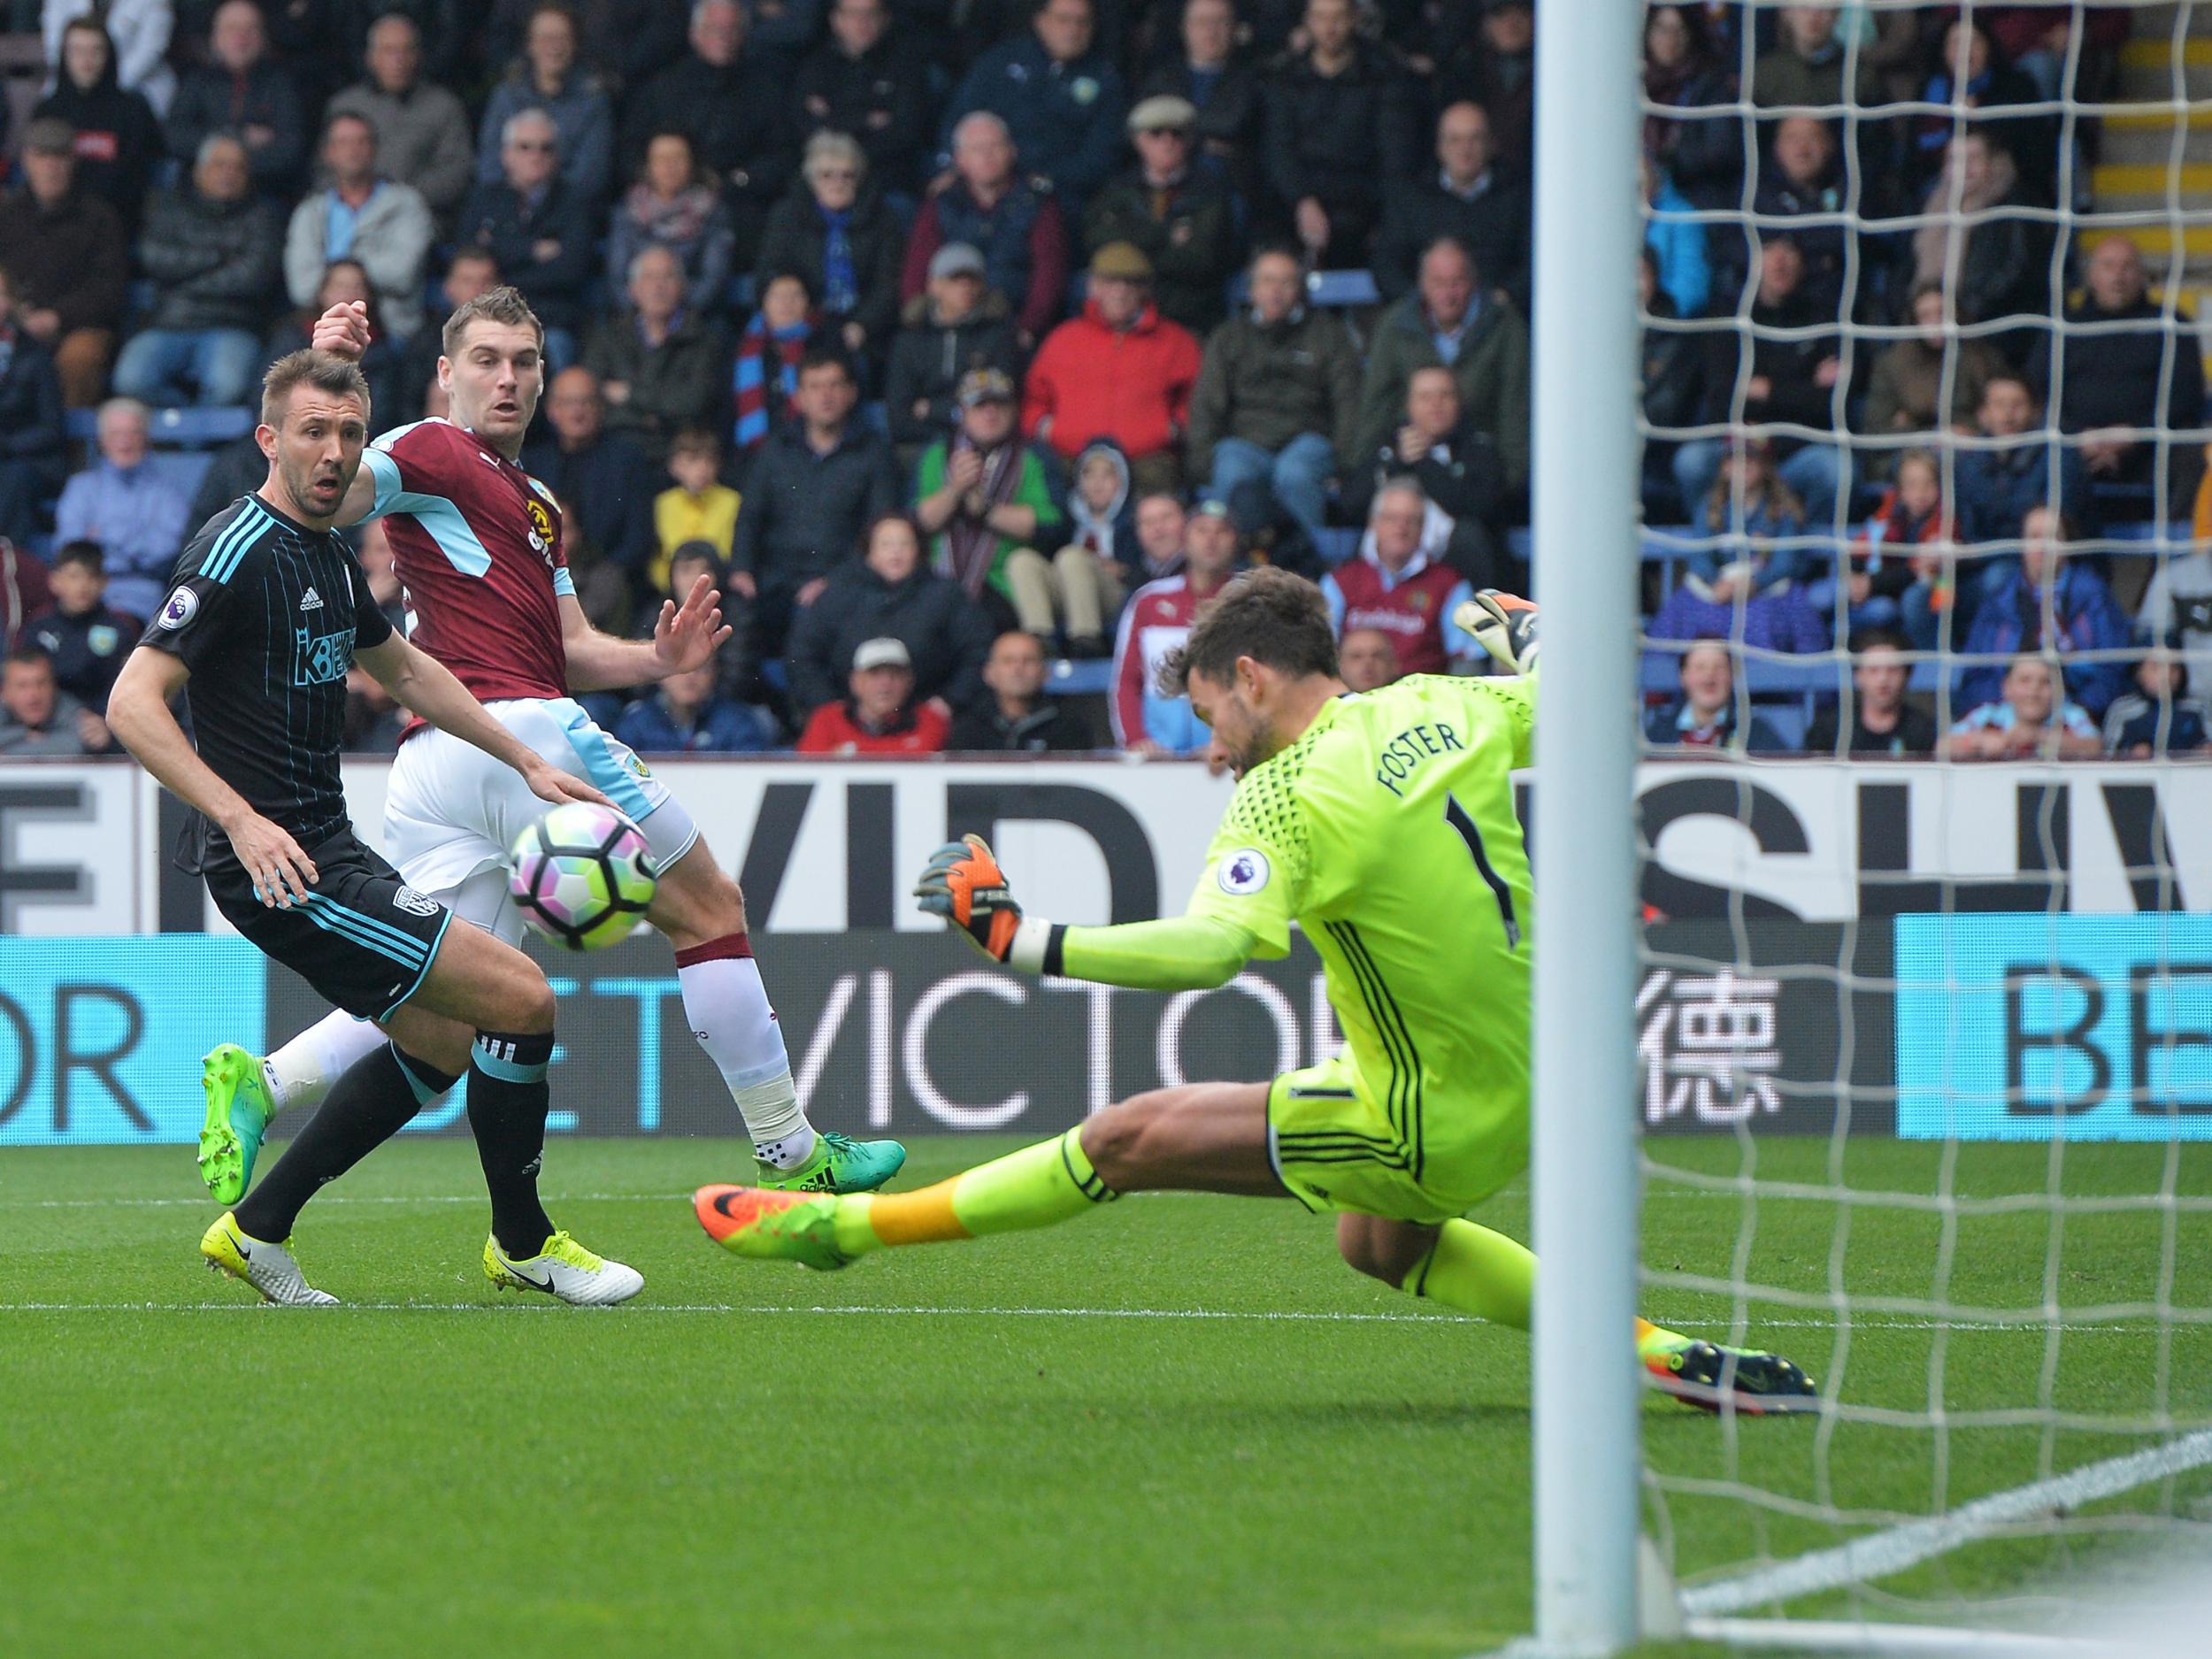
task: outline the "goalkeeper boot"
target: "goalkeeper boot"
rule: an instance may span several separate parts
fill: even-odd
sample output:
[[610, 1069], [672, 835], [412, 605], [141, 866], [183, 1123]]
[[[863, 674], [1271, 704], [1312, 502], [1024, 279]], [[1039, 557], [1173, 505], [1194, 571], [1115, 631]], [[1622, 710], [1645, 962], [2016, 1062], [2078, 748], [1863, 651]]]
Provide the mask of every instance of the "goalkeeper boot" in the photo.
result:
[[1494, 658], [1510, 670], [1525, 675], [1534, 672], [1539, 658], [1538, 607], [1525, 598], [1486, 588], [1456, 607], [1452, 618], [1455, 626], [1485, 648]]
[[541, 1291], [572, 1306], [609, 1306], [626, 1301], [643, 1288], [643, 1276], [630, 1266], [599, 1256], [575, 1241], [565, 1230], [549, 1236], [540, 1254], [526, 1258], [511, 1258], [502, 1250], [495, 1237], [488, 1237], [482, 1260], [486, 1277], [496, 1288]]
[[1660, 1390], [1689, 1405], [1717, 1413], [1725, 1401], [1740, 1414], [1748, 1416], [1779, 1415], [1817, 1411], [1819, 1405], [1816, 1386], [1793, 1362], [1772, 1353], [1723, 1346], [1699, 1339], [1669, 1335], [1648, 1342], [1640, 1349], [1640, 1357]]
[[203, 1087], [206, 1105], [197, 1157], [201, 1177], [215, 1202], [227, 1207], [236, 1204], [248, 1188], [268, 1123], [275, 1114], [263, 1079], [262, 1059], [234, 1044], [225, 1043], [211, 1050], [203, 1059]]
[[277, 1244], [251, 1239], [241, 1231], [232, 1212], [227, 1211], [204, 1232], [199, 1248], [210, 1268], [244, 1282], [266, 1302], [278, 1306], [339, 1306], [336, 1297], [310, 1286], [288, 1247], [290, 1240]]
[[815, 1148], [808, 1158], [795, 1167], [785, 1171], [763, 1163], [757, 1165], [757, 1183], [762, 1188], [790, 1193], [853, 1194], [874, 1192], [899, 1172], [907, 1156], [904, 1146], [895, 1141], [860, 1141], [833, 1132], [818, 1132]]
[[752, 1259], [795, 1261], [820, 1271], [847, 1267], [854, 1258], [839, 1247], [834, 1232], [838, 1200], [828, 1196], [810, 1196], [734, 1186], [710, 1186], [695, 1193], [695, 1211], [707, 1233], [733, 1254]]

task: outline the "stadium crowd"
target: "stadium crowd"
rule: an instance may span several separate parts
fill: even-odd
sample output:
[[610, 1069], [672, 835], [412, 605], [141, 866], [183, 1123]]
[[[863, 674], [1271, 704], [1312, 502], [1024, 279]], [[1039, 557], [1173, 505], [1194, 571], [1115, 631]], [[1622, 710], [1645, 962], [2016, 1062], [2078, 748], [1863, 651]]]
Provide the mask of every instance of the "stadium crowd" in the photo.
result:
[[[43, 33], [47, 87], [4, 132], [0, 237], [0, 755], [100, 752], [104, 695], [191, 530], [263, 475], [244, 414], [212, 456], [157, 442], [251, 402], [260, 370], [339, 299], [368, 303], [376, 430], [439, 414], [437, 320], [501, 281], [518, 287], [545, 323], [548, 390], [525, 463], [560, 499], [580, 601], [600, 626], [629, 633], [703, 572], [740, 627], [719, 664], [595, 710], [641, 752], [1206, 751], [1209, 733], [1149, 672], [1241, 562], [1282, 563], [1322, 582], [1356, 688], [1417, 672], [1479, 672], [1451, 610], [1472, 586], [1520, 584], [1529, 478], [1532, 10], [1527, 0], [0, 0], [0, 19]], [[2109, 84], [2127, 11], [1694, 4], [1645, 13], [1645, 518], [1671, 530], [1643, 565], [1655, 746], [1957, 757], [2182, 754], [2207, 740], [2189, 677], [2212, 675], [2212, 493], [2195, 441], [2206, 395], [2193, 321], [2158, 294], [2134, 241], [2070, 234], [2101, 134], [2052, 111]], [[1852, 649], [1847, 695], [1760, 688], [1776, 658]], [[2127, 552], [2124, 528], [2194, 507], [2195, 549], [2161, 558]], [[396, 711], [359, 675], [351, 743], [389, 749]], [[404, 602], [374, 526], [357, 537], [379, 602], [399, 621]], [[1048, 695], [1060, 672], [1103, 698]], [[1842, 104], [1917, 107], [1842, 119]]]

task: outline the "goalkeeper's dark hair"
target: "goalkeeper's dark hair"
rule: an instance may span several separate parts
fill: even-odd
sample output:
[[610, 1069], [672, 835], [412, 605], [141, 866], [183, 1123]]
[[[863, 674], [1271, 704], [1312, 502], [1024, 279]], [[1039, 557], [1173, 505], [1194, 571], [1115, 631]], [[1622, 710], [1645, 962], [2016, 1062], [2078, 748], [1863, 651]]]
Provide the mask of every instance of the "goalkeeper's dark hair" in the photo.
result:
[[371, 412], [370, 388], [362, 371], [354, 360], [303, 348], [278, 359], [264, 375], [260, 422], [280, 432], [294, 389], [304, 384], [333, 396], [357, 398], [365, 425]]
[[1237, 660], [1247, 657], [1292, 677], [1338, 675], [1337, 643], [1325, 599], [1316, 584], [1278, 567], [1263, 566], [1238, 576], [1200, 608], [1185, 644], [1164, 658], [1156, 680], [1160, 694], [1171, 697], [1186, 696], [1189, 679], [1195, 673], [1221, 685], [1233, 680]]

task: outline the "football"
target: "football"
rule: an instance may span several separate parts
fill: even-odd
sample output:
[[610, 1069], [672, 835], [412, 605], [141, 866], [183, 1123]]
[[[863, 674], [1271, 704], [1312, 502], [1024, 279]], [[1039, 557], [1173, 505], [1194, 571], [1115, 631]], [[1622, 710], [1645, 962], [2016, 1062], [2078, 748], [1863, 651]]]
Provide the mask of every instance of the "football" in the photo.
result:
[[529, 925], [542, 935], [572, 950], [589, 950], [617, 942], [629, 934], [652, 902], [657, 877], [644, 834], [634, 823], [612, 809], [590, 803], [569, 803], [548, 811], [522, 832], [511, 849], [511, 892]]

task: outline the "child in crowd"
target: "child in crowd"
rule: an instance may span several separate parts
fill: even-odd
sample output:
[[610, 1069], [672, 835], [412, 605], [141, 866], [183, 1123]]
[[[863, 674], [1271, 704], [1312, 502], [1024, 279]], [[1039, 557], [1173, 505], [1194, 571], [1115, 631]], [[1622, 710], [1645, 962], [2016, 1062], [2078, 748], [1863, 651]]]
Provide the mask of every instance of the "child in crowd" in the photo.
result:
[[1763, 751], [1786, 751], [1788, 745], [1767, 721], [1755, 712], [1740, 726], [1734, 687], [1732, 657], [1725, 641], [1715, 638], [1696, 641], [1683, 653], [1679, 664], [1680, 695], [1646, 715], [1645, 739], [1652, 746]]
[[2105, 751], [2113, 757], [2136, 759], [2159, 758], [2198, 751], [2206, 746], [2212, 717], [2203, 701], [2190, 696], [2187, 660], [2170, 643], [2149, 652], [2137, 664], [2133, 677], [2134, 688], [2118, 696], [2107, 710], [2104, 729]]
[[2053, 662], [2039, 651], [2024, 651], [2013, 656], [2002, 680], [2001, 700], [1982, 703], [1957, 722], [1940, 745], [1939, 757], [1956, 760], [2005, 760], [2094, 757], [2103, 752], [2103, 742], [2093, 722], [2082, 706], [2060, 697], [2060, 676]]
[[104, 715], [110, 690], [141, 630], [134, 622], [106, 606], [103, 548], [98, 542], [81, 540], [64, 544], [54, 557], [47, 578], [53, 607], [27, 626], [27, 637], [50, 656], [58, 687], [95, 712]]
[[666, 468], [675, 485], [655, 497], [654, 516], [657, 547], [649, 574], [655, 592], [669, 588], [670, 563], [677, 549], [691, 541], [705, 541], [725, 560], [730, 555], [741, 496], [739, 491], [719, 482], [720, 449], [714, 434], [694, 427], [680, 432], [672, 444]]
[[[1955, 536], [1952, 517], [1943, 499], [1939, 461], [1932, 451], [1914, 449], [1899, 457], [1894, 481], [1867, 521], [1864, 534], [1853, 548], [1844, 579], [1847, 633], [1898, 625], [1908, 604], [1915, 605], [1930, 627], [1926, 642], [1909, 634], [1918, 649], [1933, 649], [1934, 612], [1950, 603], [1950, 559], [1945, 555]], [[1815, 611], [1832, 617], [1838, 599], [1836, 580], [1832, 578], [1811, 584], [1807, 597]]]
[[1804, 578], [1805, 550], [1789, 543], [1807, 534], [1804, 506], [1775, 470], [1770, 451], [1763, 442], [1738, 446], [1726, 457], [1705, 503], [1701, 527], [1714, 542], [1686, 560], [1686, 580], [1701, 584], [1710, 598], [1724, 605], [1739, 595], [1755, 597]]

